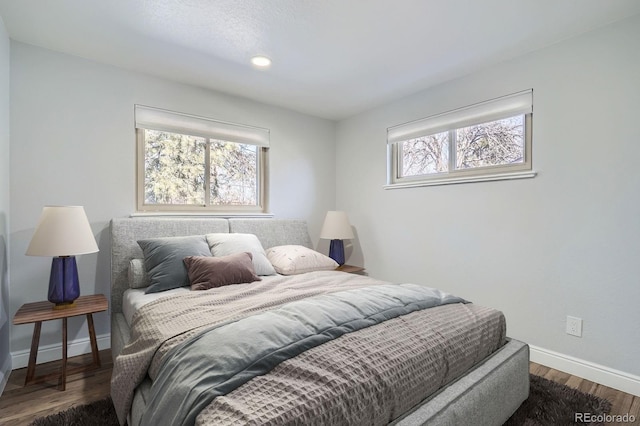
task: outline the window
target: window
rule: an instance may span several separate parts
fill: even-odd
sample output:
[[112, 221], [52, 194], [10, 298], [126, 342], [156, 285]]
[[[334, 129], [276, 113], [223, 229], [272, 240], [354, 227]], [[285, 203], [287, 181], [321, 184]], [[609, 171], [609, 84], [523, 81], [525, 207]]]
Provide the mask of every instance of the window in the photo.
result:
[[390, 128], [388, 130], [388, 180], [386, 188], [429, 185], [477, 181], [533, 177], [531, 155], [532, 91], [529, 90]]
[[243, 213], [266, 212], [267, 157], [269, 144], [269, 131], [265, 129], [234, 124], [159, 109], [135, 105], [138, 156], [137, 211], [142, 212], [157, 211]]

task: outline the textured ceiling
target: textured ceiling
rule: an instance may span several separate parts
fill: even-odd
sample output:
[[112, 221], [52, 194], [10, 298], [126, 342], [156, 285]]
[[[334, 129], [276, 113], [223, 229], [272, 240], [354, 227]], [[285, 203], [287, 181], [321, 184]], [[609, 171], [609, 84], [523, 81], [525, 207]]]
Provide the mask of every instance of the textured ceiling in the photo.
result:
[[[244, 97], [330, 119], [341, 119], [400, 97], [624, 18], [640, 13], [640, 0], [241, 0], [0, 0], [0, 14], [12, 39], [98, 61]], [[248, 61], [256, 54], [266, 55], [274, 61], [269, 70], [257, 70]]]

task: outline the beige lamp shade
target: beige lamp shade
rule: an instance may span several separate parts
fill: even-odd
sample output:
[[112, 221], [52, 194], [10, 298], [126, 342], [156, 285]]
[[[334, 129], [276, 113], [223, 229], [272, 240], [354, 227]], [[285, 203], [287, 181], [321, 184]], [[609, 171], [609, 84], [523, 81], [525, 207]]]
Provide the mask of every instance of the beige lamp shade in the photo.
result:
[[26, 255], [33, 256], [46, 256], [50, 257], [63, 256], [72, 256], [90, 253], [98, 252], [99, 250], [83, 206], [45, 206], [33, 236], [27, 249]]
[[335, 240], [334, 239], [342, 240], [355, 238], [349, 221], [346, 212], [342, 211], [328, 211], [319, 238]]

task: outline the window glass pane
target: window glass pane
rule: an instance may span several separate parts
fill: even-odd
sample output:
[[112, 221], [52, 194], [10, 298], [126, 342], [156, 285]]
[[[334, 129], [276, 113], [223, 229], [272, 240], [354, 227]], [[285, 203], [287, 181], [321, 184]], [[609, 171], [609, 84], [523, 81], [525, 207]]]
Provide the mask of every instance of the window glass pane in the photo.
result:
[[211, 177], [211, 205], [257, 205], [258, 147], [253, 145], [211, 140], [211, 163], [210, 167]]
[[456, 169], [463, 169], [523, 163], [525, 148], [524, 143], [525, 139], [524, 130], [524, 114], [513, 117], [467, 127], [456, 130]]
[[204, 197], [205, 177], [205, 164], [206, 142], [204, 138], [152, 130], [145, 130], [145, 146], [144, 195], [146, 204], [192, 204], [201, 205], [205, 203]]
[[435, 134], [401, 142], [401, 160], [400, 177], [423, 175], [437, 173], [447, 172], [449, 159], [448, 148], [448, 132]]

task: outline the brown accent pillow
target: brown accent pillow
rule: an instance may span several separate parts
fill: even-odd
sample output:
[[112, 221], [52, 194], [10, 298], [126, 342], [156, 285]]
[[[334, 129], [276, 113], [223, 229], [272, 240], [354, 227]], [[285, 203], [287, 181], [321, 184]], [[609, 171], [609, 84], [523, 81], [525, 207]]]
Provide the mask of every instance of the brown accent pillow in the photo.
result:
[[253, 266], [251, 253], [244, 252], [218, 257], [204, 256], [189, 256], [184, 258], [183, 261], [187, 269], [189, 280], [191, 284], [191, 290], [206, 290], [211, 288], [223, 286], [231, 284], [248, 283], [261, 280], [256, 274]]

